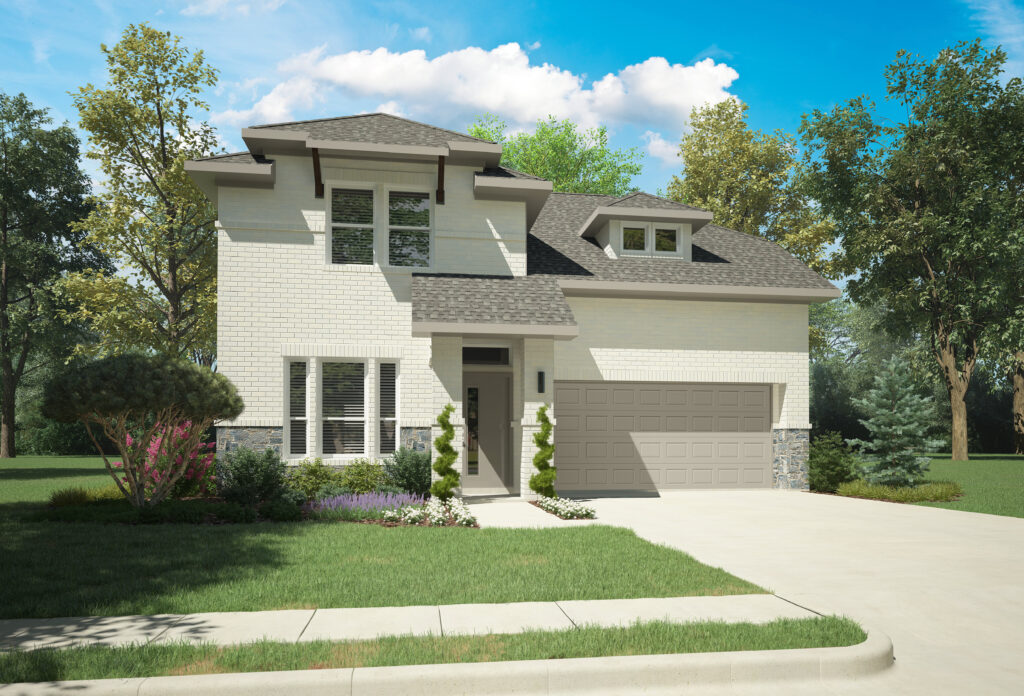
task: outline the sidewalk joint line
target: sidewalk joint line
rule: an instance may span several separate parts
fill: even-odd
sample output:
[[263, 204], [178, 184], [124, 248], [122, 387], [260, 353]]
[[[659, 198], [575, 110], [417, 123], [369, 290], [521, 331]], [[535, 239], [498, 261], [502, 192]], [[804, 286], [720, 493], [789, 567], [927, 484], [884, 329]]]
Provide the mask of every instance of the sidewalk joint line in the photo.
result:
[[147, 645], [151, 644], [162, 636], [172, 628], [183, 621], [189, 615], [183, 614], [184, 615], [179, 615], [178, 619], [166, 627], [156, 635], [149, 638], [146, 643]]
[[438, 613], [439, 625], [439, 629], [441, 632], [441, 637], [445, 636], [442, 617], [441, 612], [441, 608], [439, 604], [437, 607]]
[[555, 601], [554, 603], [556, 607], [558, 607], [563, 614], [570, 622], [575, 630], [579, 627], [576, 623], [561, 606], [559, 602]]
[[309, 619], [300, 632], [296, 640], [296, 644], [299, 642], [318, 611], [318, 608], [315, 608], [312, 613]]
[[813, 609], [781, 596], [773, 593], [773, 595], [794, 606], [798, 607], [815, 614], [823, 618], [826, 615]]

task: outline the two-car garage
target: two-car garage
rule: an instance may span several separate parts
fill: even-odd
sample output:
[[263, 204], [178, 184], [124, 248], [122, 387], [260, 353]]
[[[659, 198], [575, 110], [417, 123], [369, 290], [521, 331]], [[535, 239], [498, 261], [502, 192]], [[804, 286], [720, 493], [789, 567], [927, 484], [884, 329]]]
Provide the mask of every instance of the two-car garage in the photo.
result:
[[766, 384], [727, 384], [583, 381], [555, 381], [555, 463], [558, 468], [558, 489], [563, 492], [673, 489], [678, 488], [751, 488], [772, 486], [771, 387]]

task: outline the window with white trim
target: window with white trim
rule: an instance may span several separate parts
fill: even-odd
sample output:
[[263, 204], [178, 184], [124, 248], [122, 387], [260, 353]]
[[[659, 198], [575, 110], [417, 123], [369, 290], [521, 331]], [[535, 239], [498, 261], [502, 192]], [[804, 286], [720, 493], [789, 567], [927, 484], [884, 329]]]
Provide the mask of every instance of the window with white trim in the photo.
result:
[[374, 191], [367, 189], [343, 189], [337, 188], [331, 190], [331, 263], [370, 265], [374, 264]]
[[323, 455], [366, 454], [366, 389], [367, 371], [365, 362], [324, 362], [321, 371], [321, 441]]
[[430, 265], [430, 197], [428, 193], [414, 192], [390, 191], [388, 197], [388, 262], [390, 266], [411, 267], [426, 267]]
[[381, 362], [378, 367], [378, 404], [379, 432], [378, 449], [380, 454], [390, 454], [396, 451], [397, 409], [397, 364]]
[[679, 225], [659, 223], [645, 223], [623, 222], [621, 226], [621, 249], [623, 254], [628, 255], [661, 256], [685, 256], [683, 246], [683, 232]]
[[303, 455], [307, 453], [307, 414], [306, 410], [307, 382], [307, 362], [289, 362], [289, 453]]

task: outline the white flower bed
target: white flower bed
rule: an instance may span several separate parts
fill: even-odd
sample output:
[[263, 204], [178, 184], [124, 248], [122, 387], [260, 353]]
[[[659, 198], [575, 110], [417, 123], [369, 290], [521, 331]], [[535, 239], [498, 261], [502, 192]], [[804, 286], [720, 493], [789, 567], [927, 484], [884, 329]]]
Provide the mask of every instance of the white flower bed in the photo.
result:
[[387, 521], [415, 525], [421, 524], [425, 521], [432, 526], [444, 526], [452, 524], [460, 526], [475, 526], [477, 521], [466, 504], [461, 499], [453, 498], [446, 503], [433, 497], [426, 504], [419, 506], [405, 506], [399, 509], [385, 511], [382, 518]]
[[579, 501], [541, 496], [535, 501], [538, 506], [544, 510], [557, 516], [564, 519], [593, 519], [596, 515], [595, 510]]

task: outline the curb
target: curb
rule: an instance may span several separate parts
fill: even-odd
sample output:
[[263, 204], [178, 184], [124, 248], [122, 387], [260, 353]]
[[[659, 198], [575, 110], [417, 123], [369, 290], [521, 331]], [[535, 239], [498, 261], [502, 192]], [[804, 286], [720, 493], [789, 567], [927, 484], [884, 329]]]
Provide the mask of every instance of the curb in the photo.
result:
[[619, 694], [624, 693], [677, 694], [683, 686], [724, 686], [735, 683], [813, 681], [855, 678], [881, 672], [893, 664], [893, 647], [890, 638], [880, 631], [866, 628], [867, 640], [857, 645], [833, 648], [600, 657], [524, 661], [492, 662], [247, 673], [11, 684], [0, 685], [0, 696], [33, 696], [67, 690], [83, 696], [191, 696], [198, 693], [215, 693], [219, 696], [259, 696], [298, 692], [306, 696], [373, 696], [389, 694], [420, 696], [463, 694], [494, 696], [509, 694]]

